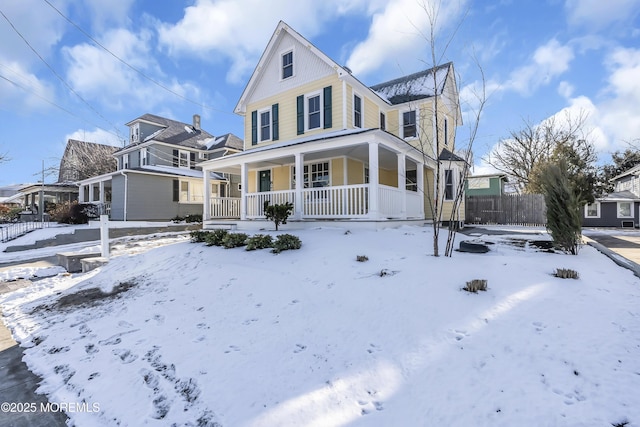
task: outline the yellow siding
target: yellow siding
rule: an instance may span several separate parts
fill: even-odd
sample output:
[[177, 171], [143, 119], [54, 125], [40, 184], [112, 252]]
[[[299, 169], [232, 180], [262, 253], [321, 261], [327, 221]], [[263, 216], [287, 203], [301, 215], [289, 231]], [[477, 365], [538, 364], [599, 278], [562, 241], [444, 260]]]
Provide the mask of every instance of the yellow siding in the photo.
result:
[[344, 185], [344, 158], [336, 158], [331, 161], [331, 184], [334, 186], [339, 186]]
[[271, 176], [272, 182], [272, 191], [277, 191], [286, 190], [290, 189], [291, 184], [290, 175], [290, 166], [281, 166], [272, 168]]
[[252, 193], [257, 192], [257, 173], [255, 170], [252, 170], [248, 171], [248, 179], [247, 192]]
[[[451, 214], [453, 207], [453, 201], [444, 201], [442, 208], [442, 221], [445, 222], [452, 220]], [[453, 216], [453, 221], [464, 221], [465, 217], [465, 210], [464, 201], [462, 201], [458, 208], [457, 215]]]
[[348, 185], [364, 184], [364, 165], [362, 162], [348, 158], [347, 161], [347, 173], [348, 177], [347, 181]]
[[379, 114], [380, 110], [377, 104], [376, 104], [368, 98], [364, 98], [364, 111], [365, 115], [364, 120], [364, 128], [379, 128], [380, 126]]
[[386, 119], [387, 125], [386, 130], [394, 135], [399, 136], [399, 113], [397, 109], [391, 110], [386, 113]]
[[[279, 116], [279, 141], [284, 141], [294, 139], [303, 135], [297, 135], [297, 123], [296, 100], [297, 96], [323, 90], [324, 87], [332, 86], [332, 129], [321, 129], [305, 132], [304, 136], [312, 135], [342, 128], [342, 83], [338, 78], [336, 74], [316, 81], [259, 101], [247, 105], [244, 120], [244, 130], [245, 136], [244, 141], [246, 150], [256, 147], [251, 145], [251, 112], [267, 108], [277, 103]], [[257, 147], [273, 143], [273, 141], [258, 143]]]
[[398, 175], [397, 170], [379, 169], [379, 180], [380, 184], [395, 187], [397, 187], [398, 179]]
[[425, 219], [433, 219], [433, 205], [434, 199], [433, 195], [434, 183], [434, 174], [433, 170], [426, 169], [424, 173], [424, 190], [425, 194], [424, 203]]

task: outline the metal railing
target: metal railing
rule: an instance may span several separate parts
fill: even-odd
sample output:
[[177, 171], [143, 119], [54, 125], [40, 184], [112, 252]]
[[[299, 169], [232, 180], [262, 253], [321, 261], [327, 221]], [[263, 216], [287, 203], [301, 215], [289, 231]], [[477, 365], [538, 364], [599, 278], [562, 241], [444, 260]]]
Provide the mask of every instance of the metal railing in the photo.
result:
[[36, 229], [48, 228], [50, 222], [46, 220], [41, 222], [39, 221], [31, 221], [11, 223], [4, 224], [0, 224], [0, 242], [4, 243], [13, 240], [30, 232]]

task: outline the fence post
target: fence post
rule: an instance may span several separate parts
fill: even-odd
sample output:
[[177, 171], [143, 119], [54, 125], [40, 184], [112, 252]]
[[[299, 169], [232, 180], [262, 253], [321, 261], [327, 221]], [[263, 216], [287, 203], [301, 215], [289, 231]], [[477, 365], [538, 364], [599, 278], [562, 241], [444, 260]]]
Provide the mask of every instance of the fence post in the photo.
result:
[[109, 258], [109, 229], [108, 231], [109, 223], [109, 219], [108, 215], [100, 215], [100, 225], [101, 247], [101, 256], [105, 258]]

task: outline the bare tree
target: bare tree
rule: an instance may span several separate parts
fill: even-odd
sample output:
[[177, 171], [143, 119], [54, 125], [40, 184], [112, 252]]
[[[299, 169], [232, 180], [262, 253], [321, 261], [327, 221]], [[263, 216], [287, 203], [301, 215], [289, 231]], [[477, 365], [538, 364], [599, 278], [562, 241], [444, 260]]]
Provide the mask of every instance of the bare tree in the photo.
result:
[[[475, 92], [478, 107], [473, 114], [474, 121], [470, 125], [470, 135], [465, 148], [464, 159], [451, 152], [448, 157], [442, 156], [447, 143], [444, 129], [446, 124], [442, 118], [445, 109], [442, 105], [438, 90], [440, 83], [437, 70], [441, 66], [444, 57], [457, 32], [464, 20], [466, 13], [462, 17], [443, 44], [439, 44], [436, 34], [442, 4], [441, 0], [423, 0], [421, 5], [427, 17], [429, 26], [428, 33], [421, 33], [430, 48], [430, 61], [434, 70], [432, 74], [434, 92], [432, 112], [427, 112], [427, 117], [421, 120], [422, 124], [433, 124], [434, 131], [423, 127], [419, 135], [418, 148], [421, 152], [425, 164], [435, 161], [432, 182], [427, 177], [426, 188], [433, 186], [434, 195], [426, 197], [431, 214], [433, 231], [433, 256], [439, 256], [439, 232], [443, 220], [446, 190], [443, 185], [444, 175], [447, 169], [450, 175], [455, 169], [459, 174], [453, 200], [450, 203], [451, 210], [448, 219], [448, 237], [444, 256], [452, 256], [453, 246], [460, 219], [458, 213], [464, 197], [464, 180], [467, 175], [472, 156], [472, 146], [477, 133], [480, 116], [486, 100], [484, 75], [478, 61], [474, 59], [482, 75], [481, 89]], [[442, 95], [446, 96], [447, 87], [443, 87]], [[455, 91], [459, 94], [459, 88], [455, 87]], [[454, 163], [458, 166], [452, 169]], [[459, 79], [455, 79], [457, 86]], [[453, 114], [460, 114], [459, 110]]]
[[[76, 181], [112, 172], [117, 169], [116, 161], [112, 154], [119, 148], [113, 146], [74, 140], [69, 140], [63, 156], [57, 169], [58, 173], [58, 182], [67, 182]], [[56, 168], [49, 168], [51, 172], [55, 172]]]
[[582, 112], [577, 116], [571, 116], [570, 112], [565, 112], [564, 118], [560, 119], [556, 115], [536, 125], [525, 119], [523, 129], [511, 131], [509, 137], [501, 140], [484, 158], [485, 162], [501, 172], [506, 173], [514, 184], [517, 191], [526, 193], [531, 191], [530, 183], [532, 174], [538, 165], [550, 159], [554, 151], [558, 145], [570, 144], [576, 141], [589, 139], [585, 129], [586, 113]]

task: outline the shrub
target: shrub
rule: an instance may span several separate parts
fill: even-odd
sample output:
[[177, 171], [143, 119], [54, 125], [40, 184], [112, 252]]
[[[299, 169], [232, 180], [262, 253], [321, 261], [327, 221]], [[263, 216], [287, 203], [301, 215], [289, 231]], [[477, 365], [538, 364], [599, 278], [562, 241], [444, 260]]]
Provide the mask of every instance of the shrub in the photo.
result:
[[224, 238], [228, 233], [227, 230], [221, 229], [217, 229], [208, 233], [205, 237], [205, 244], [208, 246], [222, 246], [222, 242]]
[[481, 279], [473, 279], [475, 280], [468, 281], [465, 286], [462, 289], [468, 292], [476, 293], [479, 291], [486, 291], [487, 289], [487, 280]]
[[356, 258], [357, 261], [360, 262], [365, 262], [369, 260], [367, 256], [365, 255], [358, 255]]
[[252, 250], [269, 248], [273, 247], [273, 238], [269, 235], [257, 234], [247, 239], [246, 244], [247, 242], [246, 248], [247, 252]]
[[578, 279], [579, 275], [577, 271], [571, 269], [557, 268], [554, 274], [555, 277], [566, 279], [569, 278], [574, 279]]
[[269, 205], [269, 201], [264, 201], [264, 212], [267, 219], [274, 222], [276, 231], [278, 231], [279, 223], [285, 224], [289, 216], [293, 210], [293, 204], [289, 202], [283, 204]]
[[57, 205], [49, 212], [51, 219], [59, 223], [72, 224], [86, 224], [90, 218], [97, 218], [97, 208], [91, 204], [81, 204], [75, 201], [70, 204], [68, 203], [62, 203]]
[[286, 250], [300, 249], [301, 245], [300, 239], [296, 236], [289, 234], [284, 234], [277, 236], [276, 240], [273, 245], [272, 253], [279, 253]]
[[227, 233], [222, 240], [222, 246], [227, 249], [244, 246], [246, 243], [248, 236], [244, 233]]
[[177, 215], [171, 219], [171, 222], [175, 223], [179, 223], [183, 221], [185, 218], [178, 215]]
[[14, 222], [18, 220], [20, 212], [22, 211], [22, 207], [12, 207], [4, 205], [0, 205], [0, 222]]
[[209, 231], [201, 230], [195, 230], [190, 233], [191, 241], [195, 243], [201, 243], [206, 241], [206, 237], [209, 233]]
[[202, 218], [203, 219], [201, 214], [187, 214], [184, 219], [186, 223], [202, 222]]

